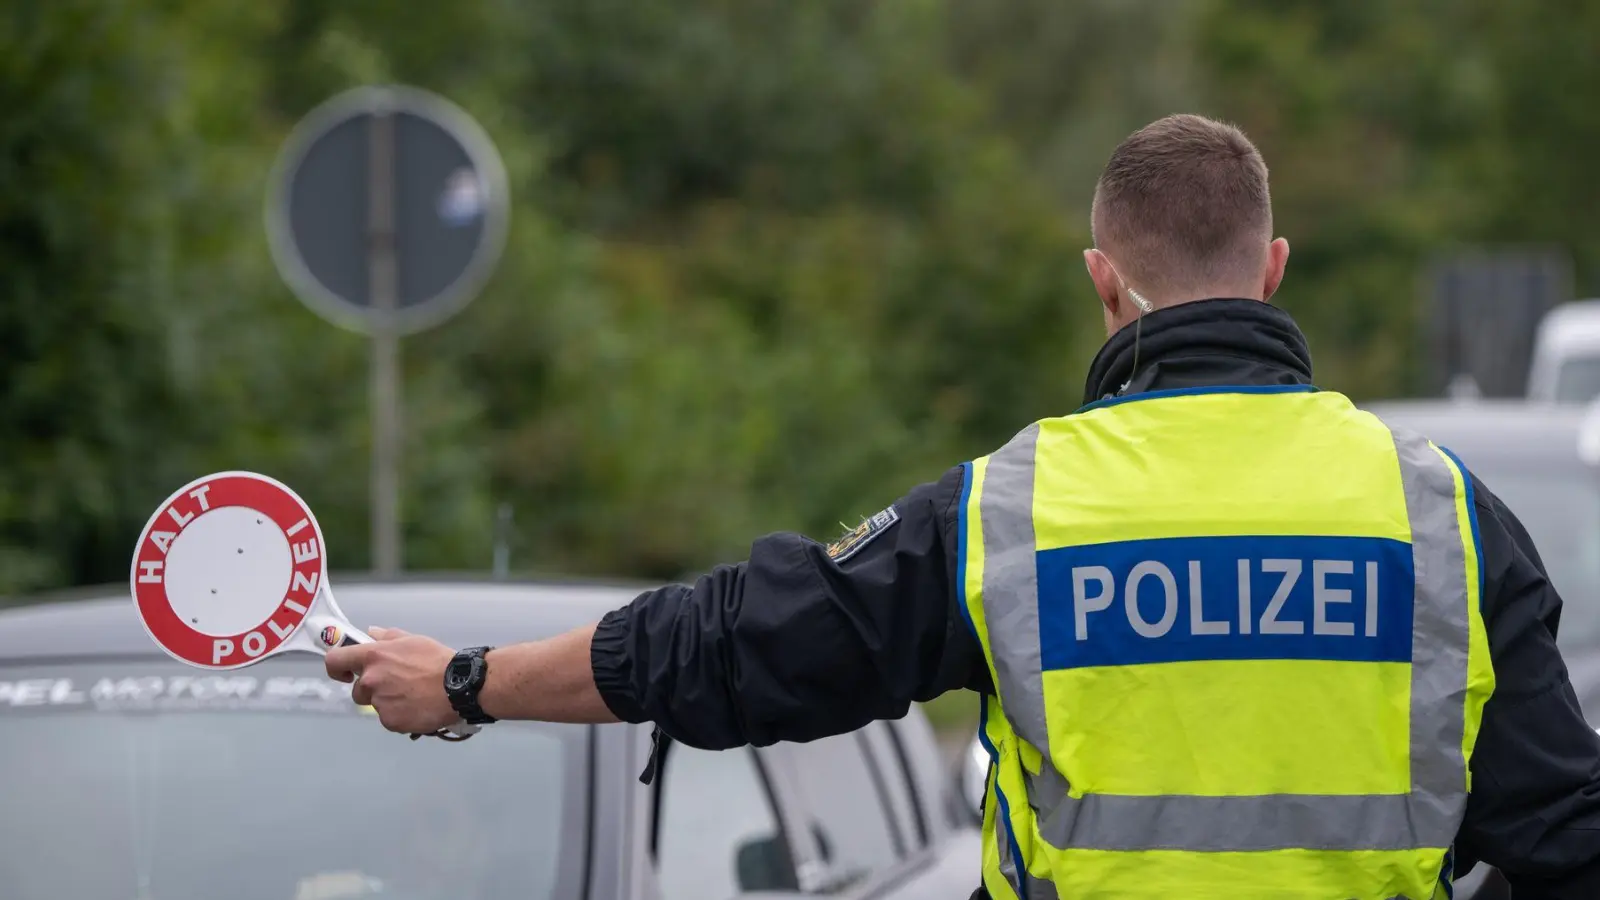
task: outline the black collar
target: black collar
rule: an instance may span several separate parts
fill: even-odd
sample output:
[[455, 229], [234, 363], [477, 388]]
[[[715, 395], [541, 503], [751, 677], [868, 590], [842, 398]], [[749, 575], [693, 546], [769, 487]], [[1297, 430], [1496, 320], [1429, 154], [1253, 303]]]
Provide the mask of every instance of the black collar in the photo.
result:
[[[1166, 308], [1144, 315], [1141, 323], [1124, 327], [1111, 337], [1092, 362], [1085, 388], [1084, 405], [1110, 396], [1176, 388], [1257, 385], [1312, 384], [1312, 364], [1306, 340], [1290, 315], [1266, 303], [1245, 299], [1209, 299]], [[1136, 335], [1138, 348], [1135, 367]]]

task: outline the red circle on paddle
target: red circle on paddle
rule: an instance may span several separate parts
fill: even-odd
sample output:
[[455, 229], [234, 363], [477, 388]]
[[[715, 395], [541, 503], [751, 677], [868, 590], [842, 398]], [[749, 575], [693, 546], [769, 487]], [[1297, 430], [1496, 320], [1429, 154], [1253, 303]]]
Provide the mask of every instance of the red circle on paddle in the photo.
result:
[[303, 623], [326, 575], [325, 553], [321, 532], [308, 506], [288, 487], [272, 479], [249, 472], [224, 472], [200, 478], [172, 494], [152, 515], [136, 546], [130, 577], [133, 599], [146, 631], [163, 650], [180, 661], [207, 669], [231, 669], [251, 664], [277, 651]]

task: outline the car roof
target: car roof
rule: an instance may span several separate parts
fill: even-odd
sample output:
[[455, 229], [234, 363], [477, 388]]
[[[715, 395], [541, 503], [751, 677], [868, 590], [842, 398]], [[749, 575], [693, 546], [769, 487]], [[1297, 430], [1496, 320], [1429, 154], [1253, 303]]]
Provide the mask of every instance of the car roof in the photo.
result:
[[1392, 426], [1421, 434], [1460, 456], [1470, 469], [1475, 461], [1514, 461], [1520, 464], [1551, 463], [1577, 465], [1584, 461], [1583, 446], [1586, 433], [1593, 433], [1596, 420], [1582, 405], [1545, 404], [1515, 399], [1427, 400], [1377, 401], [1360, 405]]
[[[384, 626], [430, 635], [453, 647], [543, 639], [597, 620], [607, 612], [630, 602], [643, 588], [612, 583], [487, 581], [467, 578], [409, 578], [389, 581], [336, 576], [329, 579], [337, 603], [357, 627]], [[26, 598], [21, 606], [0, 609], [0, 663], [28, 660], [165, 657], [144, 631], [134, 611], [127, 584], [78, 589]]]
[[1559, 350], [1566, 350], [1576, 347], [1592, 347], [1600, 345], [1600, 300], [1588, 299], [1561, 304], [1551, 309], [1540, 322], [1538, 340], [1543, 347]]

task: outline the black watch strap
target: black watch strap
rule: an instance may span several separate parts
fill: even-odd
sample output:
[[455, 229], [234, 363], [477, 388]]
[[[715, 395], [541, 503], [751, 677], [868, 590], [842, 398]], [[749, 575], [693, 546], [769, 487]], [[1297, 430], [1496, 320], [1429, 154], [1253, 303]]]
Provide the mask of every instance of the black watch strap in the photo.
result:
[[487, 654], [493, 647], [484, 646], [468, 648], [458, 651], [447, 666], [444, 681], [445, 691], [452, 706], [466, 723], [476, 725], [492, 723], [497, 720], [485, 713], [479, 703], [479, 695], [484, 685], [488, 672]]

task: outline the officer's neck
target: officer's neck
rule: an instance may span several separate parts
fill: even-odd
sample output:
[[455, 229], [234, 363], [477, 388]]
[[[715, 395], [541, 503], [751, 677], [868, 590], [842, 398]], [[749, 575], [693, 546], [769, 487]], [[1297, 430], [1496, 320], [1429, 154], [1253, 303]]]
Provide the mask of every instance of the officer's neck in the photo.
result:
[[1267, 384], [1307, 384], [1312, 380], [1311, 357], [1304, 337], [1288, 313], [1256, 299], [1216, 298], [1156, 309], [1138, 322], [1122, 328], [1110, 338], [1092, 363], [1085, 388], [1084, 404], [1112, 395], [1175, 388]]

